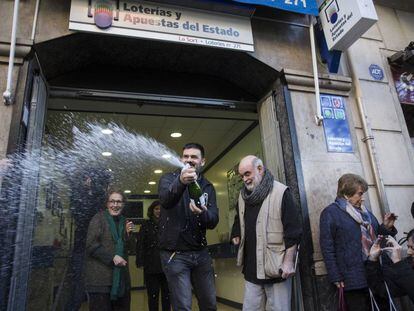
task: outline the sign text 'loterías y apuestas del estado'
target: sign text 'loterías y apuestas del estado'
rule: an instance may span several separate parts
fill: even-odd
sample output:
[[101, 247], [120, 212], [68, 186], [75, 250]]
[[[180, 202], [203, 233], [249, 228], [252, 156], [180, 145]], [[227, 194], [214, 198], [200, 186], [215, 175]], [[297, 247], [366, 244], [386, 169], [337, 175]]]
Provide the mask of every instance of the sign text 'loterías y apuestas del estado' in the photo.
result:
[[70, 30], [102, 33], [106, 34], [144, 38], [218, 47], [237, 50], [254, 51], [253, 39], [250, 20], [248, 17], [244, 17], [192, 9], [160, 4], [144, 1], [82, 0], [72, 0], [69, 26]]

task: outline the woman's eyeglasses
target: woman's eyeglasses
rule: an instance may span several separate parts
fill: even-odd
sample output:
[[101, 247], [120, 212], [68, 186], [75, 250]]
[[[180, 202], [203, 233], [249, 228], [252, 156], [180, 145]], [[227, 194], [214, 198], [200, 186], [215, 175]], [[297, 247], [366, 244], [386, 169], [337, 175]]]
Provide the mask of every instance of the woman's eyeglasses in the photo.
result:
[[111, 200], [107, 202], [114, 205], [116, 204], [119, 205], [122, 205], [124, 202], [120, 200]]

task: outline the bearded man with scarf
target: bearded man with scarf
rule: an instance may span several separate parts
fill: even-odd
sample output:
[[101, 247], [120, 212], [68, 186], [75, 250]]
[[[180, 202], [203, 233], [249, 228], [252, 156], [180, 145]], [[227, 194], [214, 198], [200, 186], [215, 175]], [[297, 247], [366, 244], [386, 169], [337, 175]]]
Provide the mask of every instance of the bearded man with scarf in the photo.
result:
[[345, 174], [338, 179], [337, 196], [335, 201], [323, 210], [320, 217], [320, 246], [328, 274], [329, 281], [339, 289], [343, 288], [347, 310], [358, 311], [370, 310], [370, 304], [368, 286], [365, 269], [365, 263], [368, 258], [370, 249], [378, 235], [388, 235], [395, 236], [397, 232], [394, 226], [395, 214], [389, 213], [384, 216], [384, 222], [381, 226], [375, 216], [363, 204], [363, 195], [368, 189], [368, 184], [361, 176], [353, 174]]
[[302, 223], [299, 209], [294, 202], [288, 187], [276, 181], [270, 171], [264, 167], [262, 160], [255, 156], [249, 155], [241, 160], [238, 170], [244, 184], [239, 196], [238, 209], [232, 229], [232, 243], [239, 246], [237, 258], [237, 265], [243, 265], [243, 272], [245, 280], [245, 294], [243, 304], [243, 310], [254, 311], [264, 310], [281, 311], [289, 311], [291, 303], [291, 277], [295, 272], [295, 255], [302, 236]]

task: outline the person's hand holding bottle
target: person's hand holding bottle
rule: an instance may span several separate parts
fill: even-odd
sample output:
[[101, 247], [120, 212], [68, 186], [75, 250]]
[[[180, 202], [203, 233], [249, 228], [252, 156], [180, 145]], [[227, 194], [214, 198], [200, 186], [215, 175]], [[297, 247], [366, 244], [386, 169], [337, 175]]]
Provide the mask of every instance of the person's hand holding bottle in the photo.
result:
[[196, 168], [187, 163], [181, 171], [180, 178], [181, 183], [187, 185], [197, 180], [197, 177]]

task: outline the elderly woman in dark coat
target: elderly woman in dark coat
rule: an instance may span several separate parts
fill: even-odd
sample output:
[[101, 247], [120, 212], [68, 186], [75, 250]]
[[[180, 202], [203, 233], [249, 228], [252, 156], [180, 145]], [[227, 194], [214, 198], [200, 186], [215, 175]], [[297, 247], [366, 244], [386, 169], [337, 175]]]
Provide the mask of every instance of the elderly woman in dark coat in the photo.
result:
[[338, 180], [337, 197], [334, 202], [324, 209], [320, 217], [320, 244], [329, 279], [336, 287], [344, 289], [345, 302], [348, 310], [356, 311], [359, 310], [369, 310], [369, 293], [364, 264], [368, 257], [370, 249], [378, 234], [385, 235], [395, 235], [396, 231], [394, 227], [395, 215], [391, 214], [385, 215], [384, 222], [381, 226], [375, 217], [363, 204], [363, 195], [368, 190], [368, 186], [365, 180], [360, 176], [353, 174], [345, 174]]
[[161, 266], [159, 245], [158, 238], [158, 227], [161, 209], [160, 201], [155, 201], [149, 206], [147, 215], [149, 219], [142, 224], [137, 241], [137, 252], [136, 261], [137, 267], [144, 267], [144, 276], [147, 289], [148, 299], [148, 307], [150, 311], [158, 311], [159, 295], [161, 289], [162, 301], [162, 311], [169, 311], [170, 307], [169, 292], [167, 280]]
[[133, 228], [132, 222], [126, 222], [125, 218], [121, 215], [123, 208], [124, 198], [121, 192], [114, 191], [109, 193], [106, 203], [106, 209], [100, 212], [93, 217], [89, 225], [88, 229], [86, 245], [86, 273], [85, 278], [86, 288], [89, 295], [89, 310], [106, 310], [130, 310], [130, 288], [129, 273], [126, 259], [125, 240]]

